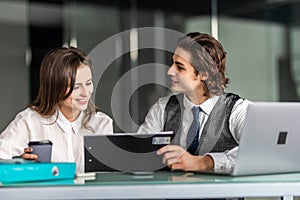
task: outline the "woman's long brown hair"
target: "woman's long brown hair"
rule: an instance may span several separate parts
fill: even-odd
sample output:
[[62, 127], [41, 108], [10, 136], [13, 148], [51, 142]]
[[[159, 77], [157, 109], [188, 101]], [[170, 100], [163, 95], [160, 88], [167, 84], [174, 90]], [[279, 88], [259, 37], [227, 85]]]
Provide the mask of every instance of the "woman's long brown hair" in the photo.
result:
[[[63, 101], [70, 96], [74, 88], [77, 71], [81, 64], [84, 64], [91, 67], [91, 62], [88, 60], [86, 55], [80, 50], [76, 48], [72, 47], [68, 48], [63, 47], [49, 51], [44, 57], [41, 64], [40, 71], [40, 85], [38, 94], [37, 98], [28, 106], [37, 112], [44, 117], [50, 117], [55, 114], [58, 108], [59, 103]], [[88, 104], [88, 108], [84, 112], [84, 118], [82, 122], [83, 127], [87, 128], [89, 130], [94, 131], [88, 124], [92, 114], [98, 111], [91, 99], [90, 99]], [[70, 88], [67, 94], [66, 91]]]

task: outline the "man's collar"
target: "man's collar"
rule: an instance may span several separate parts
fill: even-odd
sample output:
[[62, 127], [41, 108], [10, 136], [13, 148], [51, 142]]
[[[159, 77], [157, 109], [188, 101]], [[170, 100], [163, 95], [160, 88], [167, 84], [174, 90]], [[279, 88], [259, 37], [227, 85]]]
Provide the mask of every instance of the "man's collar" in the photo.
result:
[[205, 113], [209, 115], [210, 114], [212, 110], [219, 98], [219, 96], [215, 95], [212, 96], [206, 100], [201, 104], [200, 105], [196, 105], [190, 101], [186, 95], [184, 95], [183, 102], [184, 107], [185, 109], [190, 111], [194, 106], [198, 107], [202, 107], [201, 108]]

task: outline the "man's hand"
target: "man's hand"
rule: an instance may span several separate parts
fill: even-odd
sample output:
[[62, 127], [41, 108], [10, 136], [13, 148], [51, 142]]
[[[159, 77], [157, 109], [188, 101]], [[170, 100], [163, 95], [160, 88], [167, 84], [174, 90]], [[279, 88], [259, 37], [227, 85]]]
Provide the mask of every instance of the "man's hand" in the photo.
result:
[[157, 153], [159, 155], [163, 155], [163, 164], [169, 165], [168, 166], [172, 169], [178, 169], [186, 171], [196, 171], [200, 170], [211, 169], [214, 167], [214, 163], [212, 158], [208, 155], [204, 156], [195, 156], [190, 154], [184, 149], [180, 146], [176, 145], [167, 145], [158, 150]]

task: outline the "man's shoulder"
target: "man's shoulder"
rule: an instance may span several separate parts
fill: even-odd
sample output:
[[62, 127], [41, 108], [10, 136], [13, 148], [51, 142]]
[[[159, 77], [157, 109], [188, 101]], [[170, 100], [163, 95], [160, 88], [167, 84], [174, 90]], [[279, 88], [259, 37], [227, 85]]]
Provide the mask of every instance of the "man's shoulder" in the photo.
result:
[[159, 113], [163, 113], [163, 112], [168, 104], [168, 103], [170, 100], [170, 98], [174, 95], [166, 95], [168, 96], [159, 97], [153, 105], [151, 106], [150, 111], [152, 112]]
[[225, 98], [230, 98], [239, 99], [243, 97], [239, 97], [241, 96], [235, 93], [230, 92], [226, 92], [222, 94]]
[[252, 103], [251, 101], [246, 98], [242, 97], [237, 94], [233, 93], [225, 93], [221, 95], [225, 98], [223, 98], [223, 102], [228, 106], [232, 108], [232, 111], [239, 110], [240, 107], [242, 110], [246, 110], [248, 105]]
[[158, 99], [156, 103], [160, 105], [165, 105], [169, 102], [170, 98], [174, 95], [166, 95], [168, 96], [161, 97]]
[[185, 95], [181, 93], [179, 94], [172, 94], [168, 96], [164, 97], [166, 98], [162, 100], [165, 101], [167, 103], [172, 103], [177, 104], [183, 102], [184, 96]]

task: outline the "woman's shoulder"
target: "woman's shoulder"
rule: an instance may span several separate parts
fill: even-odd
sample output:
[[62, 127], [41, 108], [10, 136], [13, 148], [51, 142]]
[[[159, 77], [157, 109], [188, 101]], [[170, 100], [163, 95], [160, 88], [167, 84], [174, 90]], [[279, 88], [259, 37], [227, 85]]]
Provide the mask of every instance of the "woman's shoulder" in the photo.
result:
[[38, 117], [38, 113], [36, 111], [29, 107], [27, 107], [27, 108], [23, 110], [18, 113], [17, 112], [16, 118], [26, 118], [28, 117], [37, 115]]
[[12, 126], [16, 125], [21, 126], [21, 124], [29, 124], [36, 123], [43, 120], [43, 117], [39, 115], [36, 111], [28, 107], [28, 108], [25, 109], [17, 113], [14, 118], [10, 123], [10, 126]]
[[97, 111], [92, 117], [89, 123], [94, 129], [96, 133], [103, 133], [108, 134], [113, 133], [113, 121], [111, 117], [110, 117], [106, 114], [100, 111]]
[[100, 119], [105, 119], [112, 120], [112, 118], [103, 112], [99, 111], [97, 111], [94, 115], [95, 118]]

